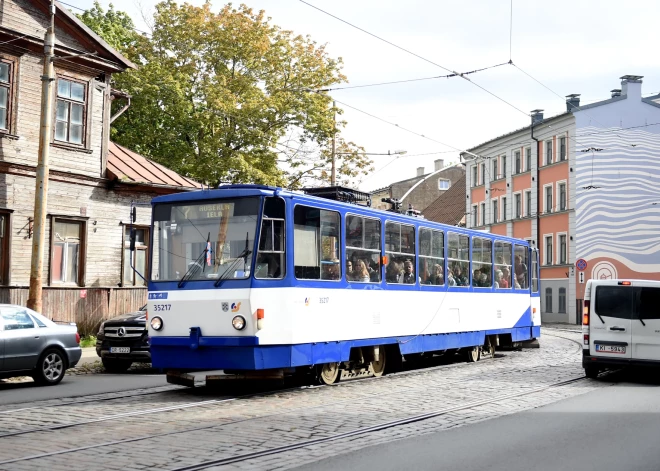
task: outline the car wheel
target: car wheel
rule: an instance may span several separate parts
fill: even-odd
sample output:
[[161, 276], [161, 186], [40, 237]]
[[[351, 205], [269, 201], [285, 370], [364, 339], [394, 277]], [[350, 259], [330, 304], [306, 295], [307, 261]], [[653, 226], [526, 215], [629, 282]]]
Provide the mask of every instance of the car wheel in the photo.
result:
[[40, 357], [33, 375], [33, 379], [38, 383], [44, 385], [56, 385], [63, 379], [66, 369], [66, 364], [63, 353], [60, 350], [52, 348], [54, 349], [47, 349]]
[[114, 373], [124, 373], [129, 369], [132, 364], [132, 360], [126, 360], [107, 358], [102, 358], [102, 363], [107, 372]]

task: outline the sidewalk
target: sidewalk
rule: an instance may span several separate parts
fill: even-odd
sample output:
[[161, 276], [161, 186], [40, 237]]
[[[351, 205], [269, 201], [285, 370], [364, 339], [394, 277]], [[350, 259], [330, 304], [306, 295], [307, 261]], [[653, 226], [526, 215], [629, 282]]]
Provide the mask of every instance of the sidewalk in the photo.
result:
[[542, 327], [557, 329], [576, 331], [577, 332], [581, 332], [582, 330], [582, 326], [580, 325], [565, 323], [542, 322]]
[[95, 347], [87, 347], [82, 349], [82, 356], [78, 364], [78, 366], [86, 364], [91, 364], [97, 361], [100, 361], [100, 357], [97, 355]]

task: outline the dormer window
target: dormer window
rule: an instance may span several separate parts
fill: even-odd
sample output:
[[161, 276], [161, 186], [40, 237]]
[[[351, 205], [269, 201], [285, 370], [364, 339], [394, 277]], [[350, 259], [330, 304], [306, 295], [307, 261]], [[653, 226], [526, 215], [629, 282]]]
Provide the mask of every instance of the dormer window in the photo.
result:
[[450, 188], [451, 182], [450, 180], [442, 179], [438, 179], [438, 190], [447, 190]]
[[67, 143], [81, 145], [84, 143], [84, 129], [86, 97], [86, 87], [83, 83], [61, 78], [57, 79], [57, 98], [55, 128], [55, 140]]

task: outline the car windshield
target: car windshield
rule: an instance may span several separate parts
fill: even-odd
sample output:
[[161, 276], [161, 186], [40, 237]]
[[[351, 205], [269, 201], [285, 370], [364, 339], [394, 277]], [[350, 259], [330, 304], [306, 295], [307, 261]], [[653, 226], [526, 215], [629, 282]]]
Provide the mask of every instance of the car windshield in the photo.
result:
[[151, 277], [152, 281], [180, 281], [185, 275], [186, 281], [212, 280], [222, 277], [228, 279], [243, 279], [249, 276], [251, 269], [251, 252], [254, 248], [254, 242], [259, 206], [259, 197], [227, 199], [188, 203], [162, 204], [154, 206], [154, 228]]

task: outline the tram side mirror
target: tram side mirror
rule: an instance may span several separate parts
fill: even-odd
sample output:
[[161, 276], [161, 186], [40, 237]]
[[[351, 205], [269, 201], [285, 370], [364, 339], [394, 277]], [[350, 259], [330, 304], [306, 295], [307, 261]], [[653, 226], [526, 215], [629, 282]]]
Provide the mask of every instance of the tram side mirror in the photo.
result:
[[131, 211], [131, 219], [134, 224], [136, 221], [136, 207], [133, 207]]
[[136, 230], [135, 228], [131, 228], [130, 231], [130, 251], [133, 252], [135, 251], [136, 234]]

